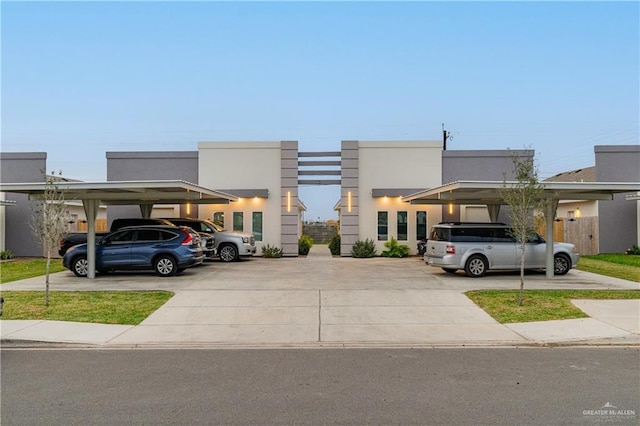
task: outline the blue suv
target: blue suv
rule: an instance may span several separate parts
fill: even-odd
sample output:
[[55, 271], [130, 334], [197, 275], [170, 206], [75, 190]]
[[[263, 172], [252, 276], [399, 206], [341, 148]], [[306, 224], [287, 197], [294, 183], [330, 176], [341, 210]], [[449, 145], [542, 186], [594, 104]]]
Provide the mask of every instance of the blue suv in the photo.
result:
[[[163, 226], [136, 226], [123, 228], [104, 237], [96, 244], [96, 271], [102, 273], [115, 270], [153, 270], [159, 275], [164, 277], [174, 275], [189, 267], [201, 264], [205, 260], [199, 236], [196, 232], [187, 227]], [[87, 244], [80, 244], [69, 249], [63, 258], [63, 265], [79, 277], [86, 277], [88, 273]]]

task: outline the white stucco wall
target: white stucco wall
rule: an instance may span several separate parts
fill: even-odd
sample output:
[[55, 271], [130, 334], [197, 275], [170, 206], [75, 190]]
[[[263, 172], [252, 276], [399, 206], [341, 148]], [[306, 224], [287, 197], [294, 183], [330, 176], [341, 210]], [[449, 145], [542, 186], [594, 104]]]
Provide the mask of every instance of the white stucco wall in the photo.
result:
[[598, 216], [598, 205], [597, 201], [576, 201], [574, 202], [561, 202], [558, 204], [556, 216], [558, 218], [569, 218], [569, 212], [573, 211], [574, 217], [594, 217]]
[[427, 233], [432, 225], [441, 221], [441, 207], [437, 205], [413, 205], [401, 202], [399, 197], [386, 197], [372, 198], [372, 189], [409, 188], [431, 188], [441, 185], [442, 167], [441, 154], [442, 142], [426, 141], [390, 141], [368, 142], [359, 141], [359, 227], [361, 240], [370, 239], [375, 241], [378, 254], [385, 250], [384, 241], [377, 241], [377, 220], [379, 211], [388, 211], [388, 235], [397, 238], [397, 211], [407, 211], [408, 221], [407, 231], [408, 235], [407, 240], [398, 242], [409, 246], [411, 255], [416, 253], [416, 211], [427, 211]]
[[264, 244], [281, 247], [280, 221], [281, 205], [281, 142], [201, 142], [198, 145], [199, 159], [198, 184], [204, 187], [221, 190], [244, 189], [269, 189], [269, 198], [242, 198], [238, 201], [219, 205], [199, 205], [199, 217], [212, 219], [214, 212], [224, 212], [225, 229], [233, 230], [233, 212], [243, 212], [244, 232], [252, 232], [252, 212], [263, 212], [263, 241], [256, 243], [259, 255]]

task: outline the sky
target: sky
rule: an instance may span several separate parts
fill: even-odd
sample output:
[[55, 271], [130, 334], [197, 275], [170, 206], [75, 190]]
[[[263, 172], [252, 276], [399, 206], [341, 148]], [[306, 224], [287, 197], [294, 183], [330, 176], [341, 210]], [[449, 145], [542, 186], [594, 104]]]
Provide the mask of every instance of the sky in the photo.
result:
[[[535, 149], [539, 178], [594, 165], [594, 145], [635, 145], [640, 143], [640, 4], [636, 2], [427, 2], [212, 2], [23, 2], [1, 1], [1, 151], [6, 152], [47, 152], [47, 167], [72, 179], [106, 181], [106, 151], [196, 151], [199, 141], [265, 141], [298, 140], [300, 151], [339, 151], [341, 140], [442, 140], [442, 124], [451, 135], [447, 149]], [[340, 197], [338, 186], [302, 187], [299, 196], [308, 208], [305, 218], [336, 219], [333, 207]]]

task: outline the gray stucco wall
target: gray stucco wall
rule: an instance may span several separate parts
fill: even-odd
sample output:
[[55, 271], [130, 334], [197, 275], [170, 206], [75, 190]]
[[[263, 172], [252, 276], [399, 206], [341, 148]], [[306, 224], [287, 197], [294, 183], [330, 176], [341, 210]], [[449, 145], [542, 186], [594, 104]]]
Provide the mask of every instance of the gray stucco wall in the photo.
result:
[[[299, 223], [298, 216], [298, 141], [281, 141], [281, 248], [283, 251], [283, 256], [292, 257], [298, 256], [298, 227]], [[287, 193], [291, 193], [291, 206], [290, 211], [287, 211], [288, 207]]]
[[[503, 181], [506, 177], [507, 181], [514, 178], [513, 167], [513, 157], [517, 156], [522, 159], [534, 159], [534, 150], [448, 150], [442, 152], [442, 184], [465, 180], [490, 181]], [[460, 209], [455, 205], [453, 214], [449, 214], [447, 205], [442, 207], [442, 221], [460, 221]], [[502, 206], [498, 219], [498, 221], [509, 223], [508, 207]]]
[[[30, 220], [33, 215], [33, 203], [29, 200], [27, 195], [6, 193], [4, 199], [16, 201], [16, 205], [5, 207], [5, 248], [17, 256], [28, 257], [39, 257], [43, 256], [42, 246], [32, 231], [30, 225]], [[41, 182], [45, 181], [46, 162], [47, 154], [43, 152], [21, 153], [6, 153], [0, 153], [0, 180], [4, 183], [18, 183]]]
[[[351, 256], [351, 250], [354, 244], [359, 238], [359, 169], [359, 145], [358, 141], [341, 141], [341, 206], [340, 223], [341, 245], [341, 256]], [[349, 192], [351, 192], [351, 202], [352, 208], [350, 213], [347, 209]]]
[[[198, 184], [198, 170], [199, 164], [197, 151], [168, 151], [163, 152], [107, 152], [107, 181], [155, 180], [183, 180], [194, 184]], [[110, 225], [112, 220], [119, 217], [142, 217], [139, 206], [107, 206], [107, 217]], [[192, 205], [190, 217], [198, 217], [198, 210], [197, 205]], [[181, 216], [187, 216], [186, 211], [181, 211]], [[185, 210], [185, 205], [180, 208]]]
[[[625, 194], [614, 195], [614, 201], [599, 201], [598, 205], [599, 225], [599, 253], [618, 253], [623, 252], [637, 242], [638, 229], [637, 218], [637, 203], [625, 200]], [[594, 146], [596, 171], [596, 181], [601, 182], [640, 182], [640, 145], [621, 145], [617, 146]]]

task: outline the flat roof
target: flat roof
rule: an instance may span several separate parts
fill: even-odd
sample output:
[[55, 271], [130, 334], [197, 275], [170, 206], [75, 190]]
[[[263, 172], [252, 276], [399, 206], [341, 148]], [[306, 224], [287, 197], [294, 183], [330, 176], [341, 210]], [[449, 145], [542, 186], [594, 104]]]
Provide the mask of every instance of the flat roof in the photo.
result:
[[[519, 183], [515, 181], [457, 181], [434, 188], [421, 191], [402, 197], [402, 201], [414, 204], [443, 204], [447, 203], [458, 204], [505, 204], [500, 190], [505, 186], [514, 186]], [[543, 198], [563, 200], [612, 200], [614, 194], [640, 191], [640, 182], [539, 182], [543, 189]]]
[[[98, 200], [105, 204], [178, 204], [187, 202], [197, 204], [224, 204], [238, 200], [237, 196], [220, 191], [207, 188], [182, 180], [152, 180], [148, 181], [119, 181], [97, 182], [55, 182], [56, 187], [63, 192], [66, 200]], [[42, 194], [47, 187], [46, 183], [39, 182], [35, 183], [0, 183], [0, 192], [22, 193], [31, 196]]]

